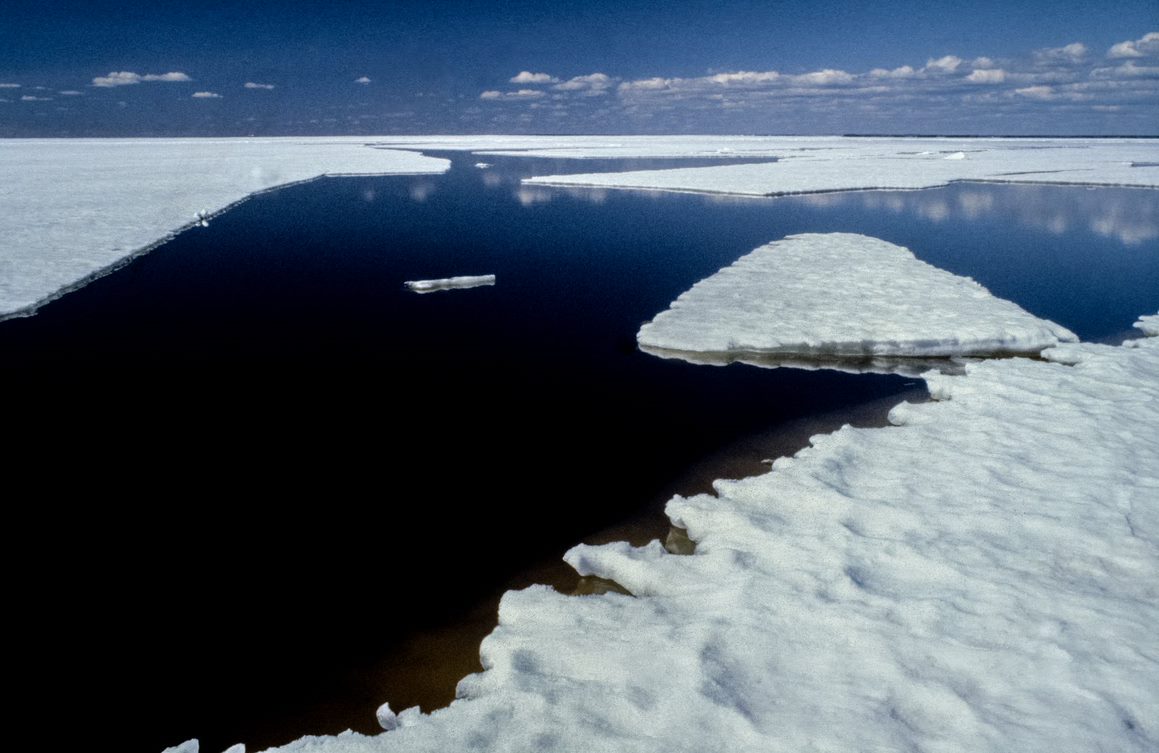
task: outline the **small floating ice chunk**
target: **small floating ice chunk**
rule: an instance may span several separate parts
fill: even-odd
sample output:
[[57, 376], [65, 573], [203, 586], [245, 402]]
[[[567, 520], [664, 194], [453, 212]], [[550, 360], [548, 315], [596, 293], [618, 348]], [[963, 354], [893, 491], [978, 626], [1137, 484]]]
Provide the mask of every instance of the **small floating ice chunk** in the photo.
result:
[[483, 162], [477, 162], [474, 166], [479, 169], [487, 169], [493, 166], [491, 163]]
[[474, 276], [458, 276], [450, 278], [408, 281], [404, 284], [412, 291], [420, 294], [445, 290], [462, 289], [484, 286], [490, 286], [495, 284], [497, 277], [493, 274]]
[[976, 282], [921, 262], [906, 248], [859, 234], [800, 234], [763, 246], [695, 285], [637, 332], [641, 348], [733, 356], [763, 354], [833, 357], [893, 357], [920, 358], [1035, 353], [1061, 342], [1077, 341], [1075, 335], [1059, 325], [1033, 316], [1012, 302], [997, 298]]

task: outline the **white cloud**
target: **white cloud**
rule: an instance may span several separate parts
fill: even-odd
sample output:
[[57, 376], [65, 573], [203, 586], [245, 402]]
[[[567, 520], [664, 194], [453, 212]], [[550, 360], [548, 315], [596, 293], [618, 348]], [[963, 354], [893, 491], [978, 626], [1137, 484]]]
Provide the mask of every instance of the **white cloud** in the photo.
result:
[[1038, 62], [1047, 64], [1056, 63], [1072, 64], [1081, 62], [1086, 56], [1088, 51], [1087, 47], [1078, 41], [1061, 47], [1040, 49], [1033, 53], [1034, 57]]
[[1109, 49], [1107, 56], [1111, 58], [1135, 58], [1159, 54], [1159, 32], [1152, 32], [1145, 34], [1140, 40], [1119, 42]]
[[806, 85], [821, 86], [828, 86], [849, 84], [854, 81], [854, 77], [845, 71], [830, 69], [823, 70], [794, 76], [790, 77], [794, 83]]
[[139, 84], [142, 79], [141, 75], [133, 72], [121, 71], [123, 72], [110, 72], [108, 76], [100, 77], [96, 77], [92, 79], [92, 85], [98, 87], [110, 87]]
[[170, 72], [163, 74], [147, 74], [141, 77], [143, 81], [176, 82], [188, 82], [193, 80], [188, 75], [182, 72]]
[[208, 91], [201, 91], [191, 94], [192, 98], [204, 99], [208, 99], [221, 98], [221, 95], [214, 92]]
[[[781, 74], [775, 71], [756, 72], [746, 71], [719, 73], [712, 76], [708, 79], [714, 83], [727, 86], [732, 85], [759, 85], [774, 82], [781, 78]], [[662, 79], [649, 79], [654, 81]]]
[[613, 79], [605, 74], [597, 72], [589, 75], [573, 77], [567, 81], [556, 85], [554, 89], [562, 91], [585, 90], [604, 90], [613, 85]]
[[258, 90], [271, 90], [275, 88], [276, 85], [251, 82], [247, 82], [243, 85], [245, 89]]
[[1016, 94], [1032, 99], [1041, 100], [1049, 100], [1055, 98], [1055, 92], [1053, 88], [1049, 86], [1041, 85], [1021, 88], [1014, 90]]
[[917, 71], [909, 65], [905, 65], [891, 70], [877, 68], [870, 71], [868, 75], [874, 78], [912, 78], [917, 75]]
[[998, 84], [1003, 83], [1006, 79], [1006, 72], [1001, 69], [975, 69], [970, 75], [966, 77], [966, 80], [972, 83], [987, 84]]
[[0, 89], [11, 89], [20, 88], [21, 86], [20, 84], [12, 83], [0, 83]]
[[366, 85], [371, 83], [371, 79], [366, 76], [362, 76], [354, 80], [354, 82], [359, 84]]
[[535, 73], [525, 70], [510, 79], [510, 83], [519, 84], [543, 84], [556, 83], [560, 80], [546, 73]]
[[618, 88], [621, 91], [627, 92], [634, 91], [658, 91], [670, 88], [675, 80], [661, 77], [653, 77], [651, 78], [621, 83]]
[[146, 74], [142, 75], [134, 72], [121, 71], [119, 72], [111, 72], [106, 76], [92, 78], [92, 86], [107, 88], [128, 85], [134, 85], [144, 82], [188, 82], [193, 80], [184, 72], [172, 72], [161, 74]]
[[1159, 66], [1140, 66], [1132, 59], [1114, 67], [1097, 68], [1091, 72], [1092, 78], [1159, 78]]
[[937, 59], [929, 59], [925, 67], [926, 70], [942, 73], [954, 73], [963, 62], [962, 58], [952, 55], [947, 55]]
[[501, 100], [509, 100], [513, 99], [522, 100], [527, 100], [538, 99], [544, 97], [545, 93], [539, 90], [523, 89], [506, 93], [494, 90], [483, 91], [480, 95], [479, 99], [492, 101]]
[[[626, 81], [601, 72], [548, 83], [545, 74], [525, 70], [512, 79], [528, 83], [481, 92], [478, 98], [508, 105], [491, 111], [515, 113], [529, 123], [551, 111], [578, 117], [599, 117], [597, 107], [580, 107], [587, 97], [602, 97], [604, 115], [619, 113], [653, 125], [677, 125], [698, 113], [727, 122], [759, 123], [785, 113], [805, 114], [815, 122], [834, 117], [846, 129], [865, 113], [880, 119], [903, 118], [919, 109], [927, 119], [980, 118], [986, 130], [1000, 127], [1003, 120], [1031, 114], [1093, 112], [1092, 108], [1122, 106], [1138, 120], [1142, 100], [1153, 101], [1159, 69], [1152, 59], [1124, 59], [1101, 62], [1083, 43], [1029, 52], [1017, 58], [976, 56], [967, 60], [952, 54], [926, 60], [925, 64], [875, 68], [854, 72], [830, 68], [790, 74], [771, 70], [715, 70], [698, 77], [647, 76]], [[1134, 50], [1148, 37], [1131, 44]]]

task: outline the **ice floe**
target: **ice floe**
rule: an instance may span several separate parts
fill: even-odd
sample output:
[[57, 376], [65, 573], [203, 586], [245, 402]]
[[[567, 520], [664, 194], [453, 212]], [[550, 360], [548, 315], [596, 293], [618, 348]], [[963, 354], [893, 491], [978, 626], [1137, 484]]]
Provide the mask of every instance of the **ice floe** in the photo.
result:
[[212, 215], [255, 193], [325, 175], [441, 173], [450, 167], [448, 161], [404, 151], [367, 148], [362, 139], [255, 139], [0, 140], [0, 319], [33, 312], [38, 306], [191, 226], [205, 226]]
[[490, 751], [766, 752], [892, 750], [1052, 753], [1059, 750], [1154, 751], [1159, 743], [1159, 472], [1159, 337], [1112, 346], [1072, 343], [1046, 350], [1044, 359], [996, 359], [970, 364], [962, 376], [926, 375], [935, 402], [897, 405], [886, 428], [846, 428], [812, 438], [811, 446], [753, 478], [715, 483], [715, 494], [672, 498], [666, 513], [697, 545], [691, 555], [672, 554], [657, 542], [638, 548], [624, 543], [574, 547], [565, 558], [580, 574], [614, 581], [635, 595], [566, 596], [543, 585], [506, 593], [500, 605], [498, 626], [480, 647], [484, 671], [462, 680], [455, 703], [385, 734], [304, 738], [280, 750], [324, 753], [469, 750]]
[[1077, 340], [1073, 333], [1057, 324], [1034, 317], [1012, 302], [995, 297], [975, 281], [946, 272], [919, 260], [907, 249], [869, 236], [845, 233], [795, 235], [763, 246], [696, 284], [638, 331], [638, 344], [658, 354], [694, 353], [712, 360], [758, 360], [763, 356], [804, 356], [861, 358], [920, 358], [1035, 353], [1055, 344]]
[[[762, 150], [749, 143], [750, 153], [777, 156], [776, 162], [614, 173], [581, 173], [527, 178], [524, 182], [534, 184], [668, 190], [762, 196], [854, 190], [931, 188], [958, 181], [1159, 187], [1159, 167], [1150, 164], [1159, 156], [1159, 144], [1147, 140], [987, 139], [778, 139], [766, 141]], [[603, 156], [608, 150], [588, 150]], [[546, 154], [564, 156], [557, 149]]]
[[404, 283], [411, 291], [422, 294], [447, 290], [462, 289], [494, 285], [497, 277], [493, 274], [474, 276], [457, 276], [449, 278], [409, 281]]
[[[427, 136], [384, 139], [377, 143], [390, 148], [462, 150], [476, 154], [576, 159], [576, 174], [539, 176], [525, 180], [532, 183], [761, 195], [878, 189], [921, 189], [958, 181], [995, 181], [1000, 182], [1159, 187], [1159, 145], [1152, 139], [1109, 138], [883, 137], [761, 136], [526, 136]], [[765, 163], [611, 173], [583, 174], [582, 160], [618, 158], [771, 159]]]

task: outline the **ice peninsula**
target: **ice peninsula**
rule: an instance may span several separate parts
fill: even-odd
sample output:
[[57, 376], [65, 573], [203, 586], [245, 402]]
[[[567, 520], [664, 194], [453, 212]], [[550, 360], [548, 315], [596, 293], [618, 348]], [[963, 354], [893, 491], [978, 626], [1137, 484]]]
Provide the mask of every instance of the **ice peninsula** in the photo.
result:
[[644, 349], [695, 353], [723, 358], [769, 355], [868, 358], [879, 357], [919, 358], [1037, 353], [1048, 346], [1078, 340], [1068, 329], [1033, 316], [1012, 302], [995, 297], [978, 283], [919, 261], [908, 249], [878, 239], [851, 233], [799, 234], [761, 247], [695, 285], [639, 330], [637, 340]]

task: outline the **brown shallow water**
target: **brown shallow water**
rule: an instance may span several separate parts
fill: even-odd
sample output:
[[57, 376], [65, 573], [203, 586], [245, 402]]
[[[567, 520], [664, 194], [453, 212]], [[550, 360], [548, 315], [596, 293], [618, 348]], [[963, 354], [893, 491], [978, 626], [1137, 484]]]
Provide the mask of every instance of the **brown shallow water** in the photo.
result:
[[[540, 562], [504, 584], [503, 588], [470, 609], [462, 620], [410, 637], [387, 656], [380, 657], [350, 680], [365, 691], [361, 697], [318, 709], [319, 720], [332, 723], [342, 717], [352, 729], [369, 733], [378, 731], [374, 713], [378, 705], [387, 700], [395, 712], [416, 705], [426, 712], [445, 707], [454, 700], [456, 685], [465, 675], [483, 670], [479, 660], [479, 644], [496, 627], [498, 606], [502, 592], [545, 583], [564, 593], [596, 593], [616, 585], [580, 577], [560, 558]], [[576, 542], [594, 545], [624, 540], [639, 547], [653, 540], [668, 541], [680, 538], [680, 531], [671, 527], [663, 513], [664, 505], [673, 495], [713, 494], [712, 482], [721, 478], [737, 479], [769, 472], [769, 461], [794, 454], [808, 445], [813, 435], [833, 432], [847, 424], [860, 427], [885, 427], [889, 410], [901, 401], [918, 402], [929, 400], [924, 385], [916, 381], [911, 391], [897, 396], [868, 402], [843, 410], [785, 422], [773, 429], [751, 435], [722, 448], [690, 467], [652, 500], [647, 511]], [[487, 545], [485, 535], [480, 537], [480, 548]]]

